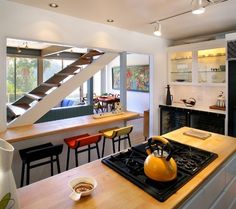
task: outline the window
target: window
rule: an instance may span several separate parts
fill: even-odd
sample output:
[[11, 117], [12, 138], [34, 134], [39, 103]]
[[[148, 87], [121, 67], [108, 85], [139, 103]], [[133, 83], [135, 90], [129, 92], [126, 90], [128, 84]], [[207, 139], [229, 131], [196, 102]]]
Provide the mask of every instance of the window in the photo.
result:
[[45, 81], [49, 79], [51, 77], [56, 73], [57, 73], [62, 70], [62, 60], [58, 59], [43, 59], [43, 81]]
[[7, 57], [7, 93], [8, 103], [14, 102], [16, 100], [26, 93], [30, 91], [36, 87], [37, 85], [37, 67], [38, 65], [37, 58], [12, 57]]

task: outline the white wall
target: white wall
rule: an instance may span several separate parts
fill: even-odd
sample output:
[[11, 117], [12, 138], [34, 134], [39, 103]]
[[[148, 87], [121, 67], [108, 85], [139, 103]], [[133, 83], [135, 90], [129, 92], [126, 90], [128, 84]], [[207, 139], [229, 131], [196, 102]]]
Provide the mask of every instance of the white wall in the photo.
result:
[[[127, 91], [127, 110], [142, 113], [150, 108], [149, 105], [149, 92], [141, 92], [131, 91]], [[139, 54], [138, 54], [131, 53], [127, 54], [127, 65], [149, 65], [149, 55]], [[117, 90], [112, 89], [112, 68], [115, 66], [120, 66], [120, 58], [118, 57], [112, 61], [107, 67], [107, 92], [110, 93], [119, 94], [120, 92], [121, 91]]]
[[196, 103], [197, 106], [201, 106], [204, 107], [209, 108], [209, 106], [217, 104], [216, 103], [217, 97], [220, 93], [220, 91], [223, 91], [226, 96], [225, 87], [205, 86], [186, 86], [182, 85], [178, 86], [177, 85], [171, 87], [171, 93], [173, 96], [173, 102], [184, 103], [180, 101], [180, 99], [184, 99], [195, 98], [197, 102]]
[[[159, 95], [165, 93], [158, 91], [160, 85], [165, 85], [166, 81], [166, 54], [165, 52], [167, 41], [163, 39], [113, 27], [88, 21], [35, 8], [7, 1], [0, 1], [0, 23], [1, 27], [0, 34], [0, 41], [1, 45], [0, 52], [0, 64], [1, 82], [2, 86], [0, 89], [1, 103], [0, 101], [1, 118], [5, 119], [6, 89], [5, 91], [6, 75], [5, 71], [6, 46], [6, 37], [48, 42], [72, 45], [78, 47], [98, 48], [102, 49], [118, 51], [127, 51], [152, 55], [153, 65], [154, 69], [151, 73], [150, 88], [151, 105], [155, 110], [153, 108], [153, 118], [156, 121], [151, 121], [151, 126], [154, 132], [157, 132], [157, 125], [158, 115], [157, 108], [159, 101]], [[0, 126], [0, 130], [4, 130], [6, 127], [6, 121], [1, 120]]]

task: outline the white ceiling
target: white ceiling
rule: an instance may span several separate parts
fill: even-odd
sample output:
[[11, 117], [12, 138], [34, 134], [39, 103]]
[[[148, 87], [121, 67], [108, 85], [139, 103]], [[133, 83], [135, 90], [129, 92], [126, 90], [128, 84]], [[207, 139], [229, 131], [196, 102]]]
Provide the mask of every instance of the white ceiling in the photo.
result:
[[[126, 29], [150, 35], [152, 36], [154, 25], [150, 24], [152, 22], [191, 10], [191, 0], [65, 0], [40, 0], [8, 0], [11, 1], [16, 2], [64, 14], [96, 22]], [[167, 39], [176, 40], [187, 39], [191, 40], [194, 36], [200, 39], [212, 34], [220, 34], [231, 31], [236, 31], [236, 0], [228, 0], [228, 1], [216, 4], [206, 7], [206, 12], [201, 15], [194, 15], [190, 12], [173, 18], [161, 21], [162, 29], [162, 37]], [[50, 8], [48, 3], [56, 3], [60, 6], [57, 8]], [[110, 19], [114, 19], [114, 23], [109, 23], [105, 20]]]

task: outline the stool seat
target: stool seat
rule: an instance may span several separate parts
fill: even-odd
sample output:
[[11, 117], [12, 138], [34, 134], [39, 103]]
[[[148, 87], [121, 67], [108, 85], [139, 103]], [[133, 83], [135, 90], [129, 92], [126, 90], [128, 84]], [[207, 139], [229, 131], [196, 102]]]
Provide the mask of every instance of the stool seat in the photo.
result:
[[133, 126], [128, 126], [124, 127], [112, 129], [110, 130], [109, 128], [108, 130], [103, 132], [103, 141], [102, 158], [104, 155], [105, 148], [105, 144], [106, 138], [113, 140], [112, 141], [113, 149], [113, 153], [115, 153], [115, 142], [118, 142], [118, 151], [120, 151], [120, 141], [123, 140], [127, 139], [130, 147], [131, 147], [131, 143], [129, 134], [132, 132], [133, 128]]
[[[96, 148], [97, 150], [98, 159], [100, 156], [98, 144], [101, 139], [102, 135], [103, 134], [97, 134], [91, 135], [87, 134], [84, 134], [80, 135], [64, 139], [64, 141], [67, 145], [68, 146], [67, 159], [66, 169], [67, 171], [69, 167], [70, 149], [74, 149], [75, 151], [76, 168], [78, 165], [78, 154], [85, 151], [88, 151], [88, 162], [90, 162], [90, 150]], [[84, 147], [84, 146], [88, 146], [88, 148], [79, 150], [79, 148]], [[95, 146], [90, 146], [93, 144], [95, 144]]]
[[[47, 164], [51, 163], [51, 177], [53, 174], [53, 162], [57, 162], [57, 165], [58, 173], [60, 173], [60, 169], [59, 156], [62, 152], [63, 148], [63, 144], [54, 145], [51, 143], [46, 143], [44, 144], [35, 146], [19, 150], [19, 152], [22, 162], [21, 182], [21, 187], [22, 187], [24, 182], [24, 178], [25, 164], [27, 172], [26, 177], [26, 183], [28, 186], [30, 179], [30, 169], [33, 168], [41, 166]], [[50, 160], [42, 161], [41, 160], [46, 158], [50, 158]], [[39, 161], [40, 159], [40, 162], [36, 162], [34, 161]], [[30, 163], [34, 162], [34, 164]]]

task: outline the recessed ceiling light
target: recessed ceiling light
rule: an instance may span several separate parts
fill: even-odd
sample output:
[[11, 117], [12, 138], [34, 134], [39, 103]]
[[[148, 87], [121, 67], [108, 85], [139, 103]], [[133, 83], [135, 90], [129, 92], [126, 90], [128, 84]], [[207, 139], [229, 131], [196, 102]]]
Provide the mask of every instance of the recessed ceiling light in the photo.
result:
[[58, 6], [58, 4], [54, 3], [50, 3], [49, 6], [53, 8], [57, 8]]
[[110, 23], [114, 22], [114, 20], [112, 19], [107, 19], [107, 22]]

